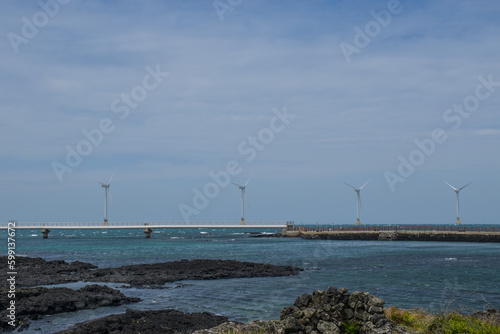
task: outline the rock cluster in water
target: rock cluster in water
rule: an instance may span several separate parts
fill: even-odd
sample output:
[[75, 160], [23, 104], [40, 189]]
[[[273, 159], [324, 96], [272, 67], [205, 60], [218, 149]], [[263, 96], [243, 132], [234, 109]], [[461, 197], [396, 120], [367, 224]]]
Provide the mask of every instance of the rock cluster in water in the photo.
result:
[[[231, 278], [270, 277], [296, 275], [303, 269], [291, 266], [286, 266], [230, 260], [197, 259], [176, 261], [160, 263], [130, 265], [113, 268], [98, 268], [93, 264], [76, 261], [71, 263], [59, 260], [53, 261], [47, 261], [41, 258], [19, 257], [16, 262], [17, 271], [23, 274], [18, 276], [16, 284], [23, 287], [41, 285], [46, 285], [81, 281], [96, 282], [125, 283], [137, 288], [145, 287], [149, 288], [162, 287], [165, 283], [186, 280], [205, 280]], [[7, 277], [5, 270], [0, 275], [0, 280], [4, 281]], [[7, 257], [0, 257], [0, 262], [7, 263]]]
[[[94, 265], [78, 261], [70, 263], [61, 260], [49, 261], [40, 258], [18, 257], [16, 263], [16, 270], [20, 273], [16, 281], [16, 327], [9, 325], [6, 314], [9, 303], [7, 290], [0, 289], [0, 331], [17, 329], [20, 320], [22, 329], [28, 327], [30, 319], [38, 319], [45, 315], [98, 307], [103, 306], [120, 305], [138, 301], [139, 299], [126, 297], [118, 291], [104, 286], [91, 285], [75, 291], [67, 288], [22, 288], [39, 285], [47, 285], [79, 281], [124, 283], [137, 288], [165, 288], [164, 283], [185, 280], [206, 280], [211, 279], [285, 276], [298, 274], [302, 269], [297, 267], [227, 260], [198, 259], [194, 260], [184, 260], [160, 263], [123, 266], [115, 268], [98, 268]], [[7, 271], [0, 271], [0, 281], [5, 281], [7, 277]], [[7, 257], [0, 257], [0, 262], [7, 263]]]
[[216, 326], [227, 321], [228, 318], [205, 312], [201, 313], [184, 313], [173, 309], [154, 311], [139, 311], [128, 308], [124, 314], [112, 315], [95, 320], [81, 323], [74, 326], [68, 329], [55, 334], [105, 334], [110, 333], [133, 334], [142, 333], [153, 334], [157, 333], [170, 334], [191, 333], [196, 330], [204, 328], [208, 328]]
[[134, 287], [162, 287], [165, 283], [186, 280], [204, 280], [234, 278], [266, 277], [287, 276], [298, 274], [302, 269], [297, 267], [276, 265], [230, 260], [194, 259], [160, 263], [122, 266], [117, 268], [102, 268], [94, 270], [88, 273], [86, 280], [94, 282], [104, 282], [127, 283]]
[[[32, 320], [40, 319], [44, 315], [75, 311], [83, 309], [93, 309], [104, 306], [117, 306], [140, 301], [140, 298], [127, 297], [119, 291], [106, 286], [94, 285], [89, 285], [77, 290], [73, 290], [68, 288], [52, 288], [50, 289], [42, 287], [17, 289], [16, 294], [16, 317], [17, 323], [21, 320], [21, 328], [27, 328]], [[0, 290], [0, 332], [15, 329], [14, 327], [8, 324], [7, 307], [9, 304], [8, 294], [4, 290]]]

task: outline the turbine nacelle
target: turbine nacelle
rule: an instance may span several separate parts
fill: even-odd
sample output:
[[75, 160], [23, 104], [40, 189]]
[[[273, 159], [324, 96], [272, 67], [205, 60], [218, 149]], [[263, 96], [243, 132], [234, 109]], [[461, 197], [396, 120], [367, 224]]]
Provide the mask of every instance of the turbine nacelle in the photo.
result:
[[370, 182], [368, 181], [359, 188], [357, 188], [345, 182], [345, 184], [351, 187], [351, 189], [352, 187], [354, 191], [358, 193]]
[[467, 184], [458, 189], [449, 184], [450, 183], [444, 182], [445, 183], [457, 193], [458, 193], [463, 189], [472, 183], [473, 182], [470, 182]]
[[236, 185], [239, 189], [244, 190], [246, 187], [248, 183], [251, 178], [252, 177], [249, 177], [244, 185], [242, 185], [232, 182], [232, 184]]

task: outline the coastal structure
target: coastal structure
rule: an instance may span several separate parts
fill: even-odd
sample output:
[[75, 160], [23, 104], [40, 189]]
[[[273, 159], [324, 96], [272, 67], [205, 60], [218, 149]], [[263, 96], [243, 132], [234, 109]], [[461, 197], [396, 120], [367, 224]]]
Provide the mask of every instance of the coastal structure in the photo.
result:
[[500, 242], [500, 228], [487, 226], [456, 226], [438, 225], [434, 226], [410, 225], [385, 225], [377, 226], [374, 225], [370, 226], [349, 226], [321, 227], [299, 226], [293, 230], [283, 230], [282, 236], [287, 237], [299, 237], [303, 239], [328, 240], [346, 240], [387, 241], [440, 241], [463, 242]]
[[[219, 228], [267, 229], [274, 228], [280, 230], [285, 229], [289, 226], [294, 226], [294, 223], [289, 221], [261, 221], [247, 222], [243, 224], [233, 221], [196, 221], [192, 222], [180, 221], [148, 222], [111, 222], [105, 221], [104, 223], [88, 222], [15, 222], [15, 230], [28, 229], [37, 229], [41, 230], [44, 239], [47, 239], [51, 230], [65, 230], [72, 229], [77, 230], [100, 229], [108, 230], [117, 229], [143, 229], [146, 238], [150, 238], [154, 229], [201, 229], [208, 228], [212, 229]], [[0, 229], [8, 229], [7, 225], [3, 225]]]

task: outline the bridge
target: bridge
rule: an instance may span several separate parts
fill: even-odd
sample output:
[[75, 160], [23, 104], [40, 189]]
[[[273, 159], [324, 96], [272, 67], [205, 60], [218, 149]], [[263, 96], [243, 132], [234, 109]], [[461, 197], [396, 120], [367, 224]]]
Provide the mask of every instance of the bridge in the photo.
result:
[[12, 221], [8, 223], [0, 225], [0, 229], [18, 230], [25, 229], [25, 230], [40, 229], [44, 239], [48, 238], [51, 229], [55, 230], [72, 229], [78, 230], [99, 229], [143, 229], [146, 238], [150, 238], [153, 228], [158, 229], [183, 229], [190, 228], [194, 229], [207, 228], [211, 229], [218, 228], [269, 229], [269, 228], [284, 229], [294, 229], [294, 223], [290, 221], [192, 221], [194, 222], [178, 221], [146, 222], [53, 222], [16, 222]]

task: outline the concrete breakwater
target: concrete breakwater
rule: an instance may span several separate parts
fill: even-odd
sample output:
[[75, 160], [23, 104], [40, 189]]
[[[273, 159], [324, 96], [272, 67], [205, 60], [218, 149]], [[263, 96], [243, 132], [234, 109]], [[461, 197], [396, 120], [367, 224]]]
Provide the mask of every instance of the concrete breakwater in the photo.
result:
[[283, 231], [283, 236], [288, 237], [299, 237], [305, 239], [334, 240], [370, 240], [393, 241], [438, 241], [461, 242], [500, 242], [500, 233], [486, 232], [454, 232], [432, 231], [341, 231], [319, 232], [287, 231]]

